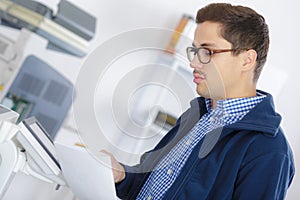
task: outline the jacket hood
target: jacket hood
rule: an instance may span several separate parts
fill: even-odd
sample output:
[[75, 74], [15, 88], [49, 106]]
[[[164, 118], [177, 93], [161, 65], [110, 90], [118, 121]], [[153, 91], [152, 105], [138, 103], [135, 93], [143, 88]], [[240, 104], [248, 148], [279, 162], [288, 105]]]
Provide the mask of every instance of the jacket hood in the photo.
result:
[[235, 123], [228, 126], [228, 128], [232, 129], [245, 130], [251, 130], [261, 132], [265, 132], [263, 133], [269, 135], [267, 136], [275, 137], [279, 129], [280, 129], [280, 125], [282, 117], [275, 111], [274, 103], [272, 95], [262, 91], [257, 91], [267, 96], [251, 110], [239, 121]]

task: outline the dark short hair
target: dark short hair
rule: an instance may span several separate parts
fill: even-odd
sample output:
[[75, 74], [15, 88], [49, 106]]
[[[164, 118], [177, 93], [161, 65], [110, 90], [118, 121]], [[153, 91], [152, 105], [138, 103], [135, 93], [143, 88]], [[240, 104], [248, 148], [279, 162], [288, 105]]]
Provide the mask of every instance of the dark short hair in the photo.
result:
[[262, 69], [266, 61], [269, 47], [269, 31], [268, 26], [265, 21], [264, 17], [259, 14], [252, 9], [247, 7], [241, 6], [234, 6], [230, 4], [224, 3], [214, 3], [206, 6], [200, 9], [197, 14], [196, 21], [198, 23], [202, 23], [206, 21], [216, 22], [221, 24], [221, 31], [220, 33], [222, 37], [232, 44], [232, 48], [238, 50], [233, 52], [234, 55], [238, 55], [242, 50], [247, 49], [254, 49], [257, 53], [257, 63], [256, 67], [254, 71], [254, 81], [257, 81], [260, 75]]

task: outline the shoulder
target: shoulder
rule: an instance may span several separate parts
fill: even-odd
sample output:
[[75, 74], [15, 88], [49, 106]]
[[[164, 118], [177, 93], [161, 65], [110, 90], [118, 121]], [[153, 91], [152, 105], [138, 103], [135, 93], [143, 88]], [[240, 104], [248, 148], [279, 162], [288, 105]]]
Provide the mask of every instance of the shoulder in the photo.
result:
[[279, 159], [285, 159], [292, 163], [293, 163], [293, 156], [291, 148], [288, 141], [285, 136], [281, 128], [279, 128], [277, 133], [273, 136], [271, 136], [262, 132], [256, 133], [255, 134], [249, 145], [247, 149], [246, 155], [244, 159], [244, 163], [247, 163], [258, 158], [263, 157], [266, 159], [269, 157], [269, 158], [273, 158], [275, 157]]

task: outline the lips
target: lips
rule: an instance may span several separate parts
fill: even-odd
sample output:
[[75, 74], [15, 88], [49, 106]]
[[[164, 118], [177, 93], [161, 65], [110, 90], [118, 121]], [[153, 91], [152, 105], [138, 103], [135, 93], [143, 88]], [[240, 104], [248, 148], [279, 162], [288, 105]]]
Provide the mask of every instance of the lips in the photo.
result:
[[194, 78], [193, 82], [194, 80], [194, 83], [199, 84], [204, 81], [206, 77], [205, 78], [205, 74], [194, 71], [193, 74]]

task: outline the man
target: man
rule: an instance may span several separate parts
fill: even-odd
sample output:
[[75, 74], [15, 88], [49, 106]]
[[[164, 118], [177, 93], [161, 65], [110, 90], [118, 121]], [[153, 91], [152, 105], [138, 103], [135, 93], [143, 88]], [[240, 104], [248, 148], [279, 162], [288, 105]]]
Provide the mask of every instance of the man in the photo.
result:
[[189, 200], [210, 199], [249, 199], [253, 200], [264, 199], [284, 199], [286, 192], [292, 181], [294, 174], [294, 164], [291, 150], [280, 126], [281, 116], [275, 112], [271, 94], [256, 89], [256, 84], [262, 69], [266, 61], [269, 44], [269, 33], [268, 28], [263, 17], [250, 8], [220, 3], [206, 6], [198, 11], [196, 20], [198, 25], [196, 29], [192, 46], [187, 48], [187, 53], [193, 73], [197, 92], [201, 97], [191, 100], [191, 107], [180, 118], [175, 125], [153, 150], [144, 154], [139, 165], [132, 167], [119, 164], [112, 155], [112, 165], [118, 196], [123, 199], [185, 199]]

